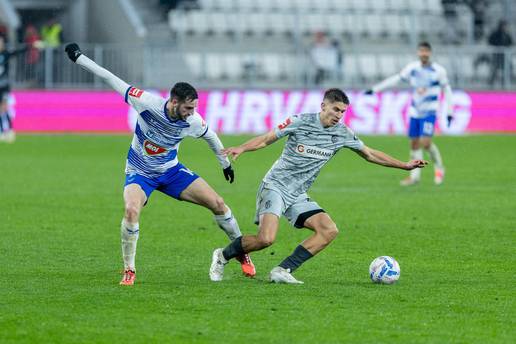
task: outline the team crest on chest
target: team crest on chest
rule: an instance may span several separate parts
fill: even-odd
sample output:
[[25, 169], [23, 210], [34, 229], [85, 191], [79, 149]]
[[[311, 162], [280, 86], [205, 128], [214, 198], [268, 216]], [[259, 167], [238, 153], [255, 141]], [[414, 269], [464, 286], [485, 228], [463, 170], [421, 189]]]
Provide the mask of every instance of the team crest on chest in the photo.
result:
[[165, 154], [167, 153], [167, 149], [156, 144], [148, 140], [145, 140], [143, 144], [144, 149], [146, 154], [152, 156], [160, 155]]

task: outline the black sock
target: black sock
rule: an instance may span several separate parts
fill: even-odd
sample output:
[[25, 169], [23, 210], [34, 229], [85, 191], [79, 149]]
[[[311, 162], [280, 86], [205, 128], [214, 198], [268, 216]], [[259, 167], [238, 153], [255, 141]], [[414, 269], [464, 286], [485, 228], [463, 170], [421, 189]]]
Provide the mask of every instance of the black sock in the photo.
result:
[[291, 273], [295, 270], [302, 264], [313, 256], [308, 250], [301, 245], [298, 245], [292, 254], [280, 263], [279, 266], [285, 269], [290, 269]]
[[0, 133], [3, 133], [4, 131], [3, 121], [4, 115], [3, 113], [0, 113]]
[[237, 257], [245, 253], [242, 247], [242, 235], [231, 242], [223, 251], [223, 255], [226, 260], [229, 260], [235, 257]]
[[12, 127], [12, 122], [8, 112], [4, 112], [6, 113], [4, 114], [6, 119], [7, 125], [7, 127], [6, 131], [9, 131]]

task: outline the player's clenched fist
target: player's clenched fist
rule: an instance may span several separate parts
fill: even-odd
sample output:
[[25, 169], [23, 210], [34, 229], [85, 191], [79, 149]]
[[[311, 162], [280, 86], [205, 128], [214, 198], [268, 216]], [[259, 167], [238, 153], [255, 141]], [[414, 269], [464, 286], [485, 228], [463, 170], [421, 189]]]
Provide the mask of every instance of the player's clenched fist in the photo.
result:
[[82, 53], [77, 43], [71, 43], [67, 45], [66, 44], [65, 51], [70, 59], [74, 62], [76, 62], [78, 58]]
[[223, 169], [223, 173], [226, 180], [230, 182], [228, 183], [233, 183], [234, 179], [234, 171], [231, 165]]

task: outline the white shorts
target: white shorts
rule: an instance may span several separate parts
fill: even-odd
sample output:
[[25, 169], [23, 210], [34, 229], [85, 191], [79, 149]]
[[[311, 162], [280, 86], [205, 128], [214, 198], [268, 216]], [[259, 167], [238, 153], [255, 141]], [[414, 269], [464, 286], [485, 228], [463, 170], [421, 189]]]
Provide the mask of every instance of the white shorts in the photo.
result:
[[266, 188], [261, 184], [257, 194], [256, 205], [255, 224], [259, 225], [259, 220], [260, 216], [266, 213], [271, 213], [277, 215], [278, 217], [285, 216], [292, 225], [297, 228], [303, 228], [306, 220], [310, 217], [316, 214], [324, 211], [316, 202], [312, 201], [306, 193], [302, 194], [296, 199], [295, 203], [287, 207], [280, 193], [275, 190]]

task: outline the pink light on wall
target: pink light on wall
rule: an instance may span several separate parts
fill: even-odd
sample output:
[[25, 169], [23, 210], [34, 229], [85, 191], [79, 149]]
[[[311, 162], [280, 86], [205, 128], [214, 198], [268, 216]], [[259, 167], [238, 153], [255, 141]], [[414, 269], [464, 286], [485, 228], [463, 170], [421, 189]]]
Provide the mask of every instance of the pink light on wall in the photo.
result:
[[[138, 114], [128, 106], [119, 94], [109, 91], [16, 91], [11, 94], [11, 111], [15, 114], [14, 127], [19, 132], [121, 133], [132, 131]], [[224, 91], [200, 91], [198, 112], [205, 118], [211, 127], [224, 134], [259, 133], [267, 131], [290, 115], [302, 112], [315, 112], [319, 110], [323, 91], [258, 91], [254, 90]], [[441, 111], [438, 120], [438, 132], [446, 134], [480, 133], [497, 132], [516, 133], [516, 93], [502, 92], [474, 92], [454, 91], [454, 111], [455, 119], [450, 128], [446, 127], [445, 113]], [[366, 96], [360, 92], [350, 91], [349, 95], [351, 100], [351, 105], [346, 114], [345, 123], [359, 134], [406, 134], [407, 110], [410, 103], [410, 92], [384, 92], [378, 95]], [[166, 97], [167, 91], [160, 94]]]

